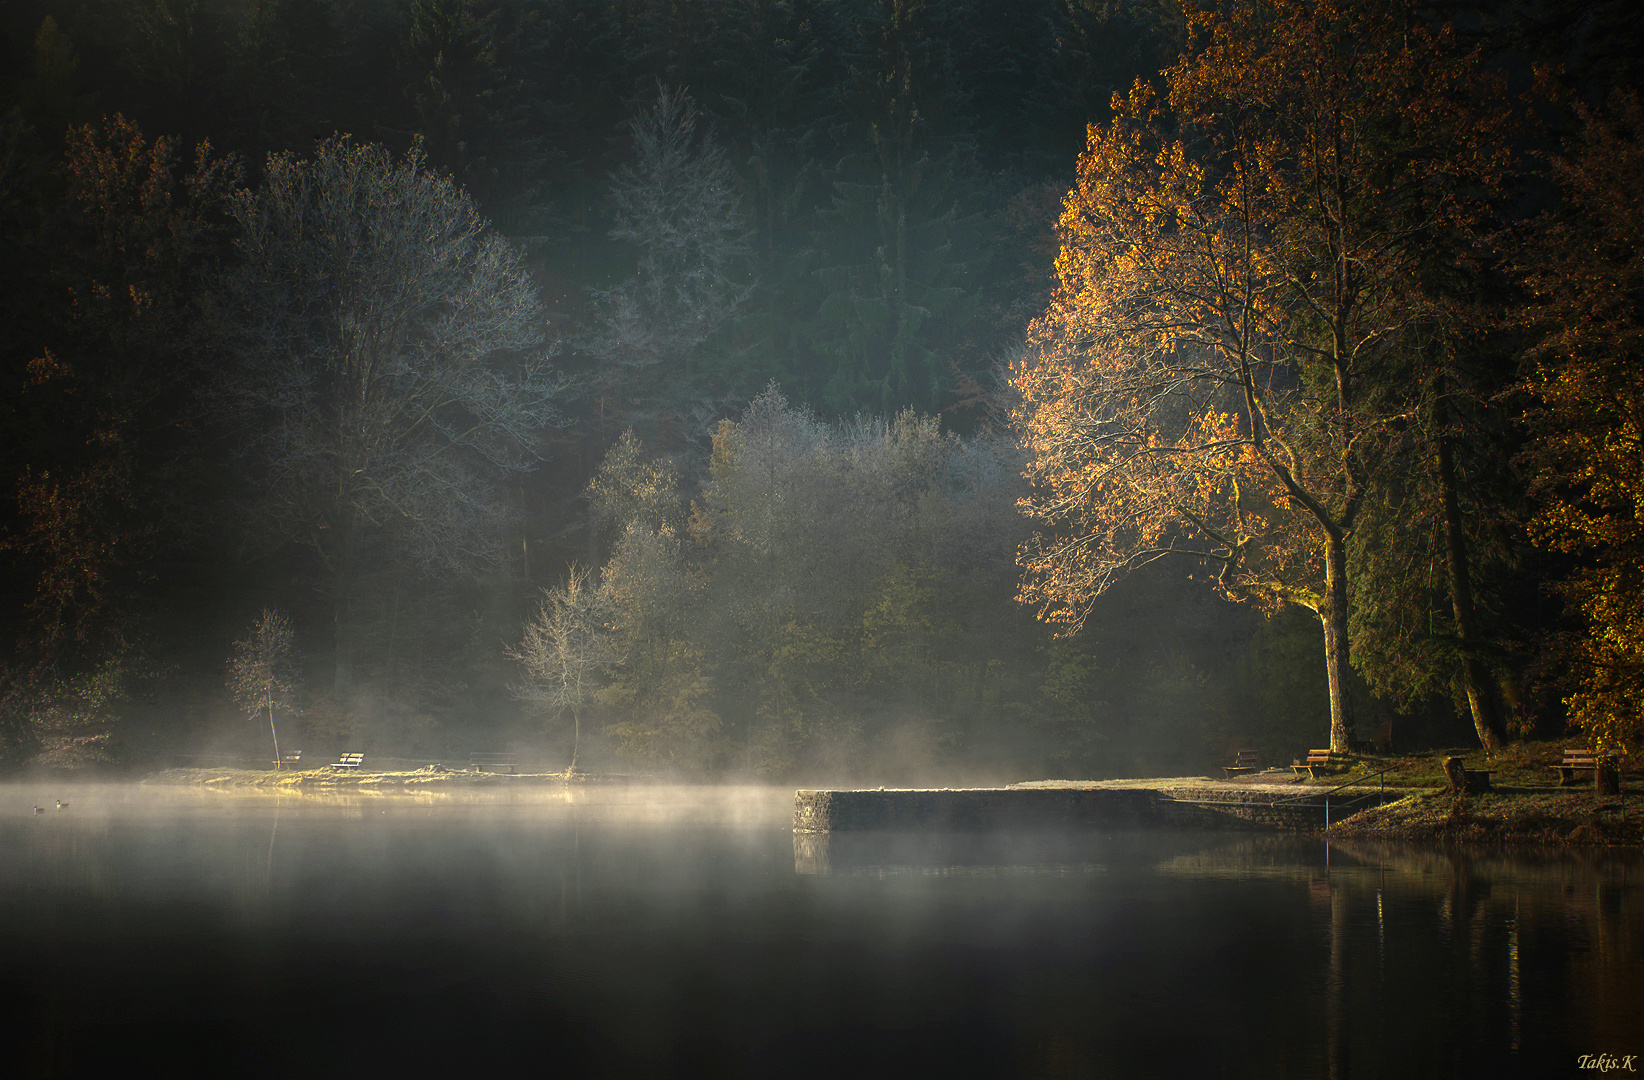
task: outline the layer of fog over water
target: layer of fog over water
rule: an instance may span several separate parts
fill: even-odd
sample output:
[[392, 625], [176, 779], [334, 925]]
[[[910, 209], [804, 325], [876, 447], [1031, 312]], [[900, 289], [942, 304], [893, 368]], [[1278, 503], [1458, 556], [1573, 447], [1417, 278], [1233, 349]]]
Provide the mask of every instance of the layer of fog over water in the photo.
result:
[[402, 795], [253, 795], [146, 787], [0, 787], [0, 983], [8, 1062], [26, 1075], [119, 1075], [147, 1062], [176, 1074], [289, 1075], [522, 1065], [535, 1074], [611, 1076], [966, 1075], [1042, 1077], [1567, 1075], [1582, 1055], [1644, 1053], [1644, 869], [1637, 854], [1455, 855], [1410, 848], [1339, 847], [1275, 834], [1170, 832], [1010, 835], [790, 834], [791, 789], [590, 787]]

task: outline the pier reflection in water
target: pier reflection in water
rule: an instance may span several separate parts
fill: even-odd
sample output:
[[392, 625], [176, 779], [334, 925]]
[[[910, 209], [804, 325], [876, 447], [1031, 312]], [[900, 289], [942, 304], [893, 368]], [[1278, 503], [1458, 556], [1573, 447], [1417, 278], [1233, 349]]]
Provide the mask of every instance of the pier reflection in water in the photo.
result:
[[[16, 1075], [117, 1075], [157, 1063], [173, 1074], [294, 1075], [503, 1068], [570, 1076], [1359, 1076], [1566, 1075], [1580, 1054], [1640, 1054], [1637, 1005], [1644, 1000], [1644, 899], [1637, 855], [1472, 856], [1388, 847], [1326, 847], [1292, 835], [1150, 832], [791, 835], [791, 791], [695, 788], [295, 799], [125, 790], [65, 792], [0, 788], [0, 990]], [[71, 810], [33, 815], [53, 797], [69, 798]]]
[[[1635, 1069], [1644, 1070], [1644, 863], [1636, 850], [1506, 854], [1367, 843], [1342, 845], [1284, 836], [1199, 835], [1192, 850], [1155, 857], [1184, 838], [1155, 832], [1080, 836], [879, 833], [795, 834], [795, 870], [802, 875], [879, 879], [969, 876], [1090, 878], [1092, 893], [1128, 895], [1179, 918], [1178, 932], [1149, 941], [1135, 928], [1108, 921], [1108, 929], [1144, 954], [1124, 976], [1141, 997], [1179, 1010], [1182, 1000], [1200, 1002], [1212, 1016], [1244, 1015], [1249, 1022], [1215, 1024], [1238, 1046], [1289, 1061], [1287, 1067], [1218, 1064], [1218, 1074], [1346, 1076], [1556, 1075], [1575, 1069], [1580, 1055], [1635, 1056]], [[1221, 985], [1223, 1001], [1203, 991]]]

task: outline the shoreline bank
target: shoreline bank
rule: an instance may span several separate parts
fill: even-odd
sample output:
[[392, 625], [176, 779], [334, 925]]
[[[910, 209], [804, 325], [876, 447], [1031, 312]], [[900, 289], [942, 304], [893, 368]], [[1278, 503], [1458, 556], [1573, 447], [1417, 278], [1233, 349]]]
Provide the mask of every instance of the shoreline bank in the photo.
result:
[[1638, 790], [1623, 788], [1620, 796], [1599, 795], [1590, 788], [1508, 789], [1469, 795], [1454, 795], [1444, 791], [1414, 793], [1380, 807], [1372, 807], [1330, 825], [1321, 835], [1330, 840], [1387, 840], [1417, 843], [1561, 847], [1644, 846], [1644, 800]]
[[582, 773], [507, 773], [451, 769], [438, 764], [414, 770], [383, 772], [342, 771], [324, 767], [315, 769], [278, 771], [225, 768], [182, 767], [168, 769], [142, 777], [138, 784], [156, 786], [200, 786], [246, 790], [319, 789], [397, 789], [420, 790], [445, 787], [538, 786], [559, 786], [590, 783], [631, 783], [636, 778]]
[[[795, 791], [793, 830], [796, 834], [882, 830], [965, 831], [1072, 828], [1177, 827], [1291, 831], [1329, 839], [1449, 844], [1560, 847], [1644, 847], [1644, 800], [1636, 783], [1624, 784], [1621, 796], [1600, 796], [1589, 787], [1503, 786], [1492, 792], [1458, 796], [1428, 786], [1336, 791], [1330, 783], [1308, 784], [1273, 774], [1232, 781], [1187, 777], [1093, 781], [1042, 780], [989, 788], [802, 788]], [[350, 773], [326, 768], [282, 772], [225, 768], [171, 768], [140, 778], [139, 784], [274, 793], [297, 790], [382, 792], [645, 784], [653, 778], [630, 775], [478, 772], [433, 765], [411, 771]]]

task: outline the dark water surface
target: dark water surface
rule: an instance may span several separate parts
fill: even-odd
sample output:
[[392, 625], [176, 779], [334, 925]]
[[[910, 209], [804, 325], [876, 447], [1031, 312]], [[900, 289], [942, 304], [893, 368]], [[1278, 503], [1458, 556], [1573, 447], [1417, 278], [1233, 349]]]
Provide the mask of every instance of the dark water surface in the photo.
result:
[[1636, 853], [1526, 856], [1324, 844], [1276, 835], [1156, 831], [1062, 836], [791, 835], [791, 790], [740, 788], [598, 788], [419, 795], [282, 797], [140, 787], [0, 789], [0, 1075], [332, 1075], [1216, 1077], [1594, 1076], [1579, 1055], [1644, 1056], [1644, 868]]

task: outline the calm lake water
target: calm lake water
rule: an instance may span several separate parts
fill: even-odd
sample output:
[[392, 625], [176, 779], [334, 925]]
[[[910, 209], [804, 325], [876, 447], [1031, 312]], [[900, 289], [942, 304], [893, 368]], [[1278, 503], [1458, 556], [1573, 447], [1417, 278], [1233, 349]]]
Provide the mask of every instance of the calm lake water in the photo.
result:
[[1644, 1071], [1644, 866], [1636, 854], [1518, 856], [1326, 845], [1272, 834], [1156, 832], [1073, 835], [791, 835], [791, 789], [603, 788], [392, 796], [268, 796], [138, 787], [0, 787], [0, 1074], [126, 1076], [143, 1065], [169, 1076], [449, 1075], [610, 1076], [1371, 1077], [1588, 1076], [1579, 1055], [1633, 1056]]

